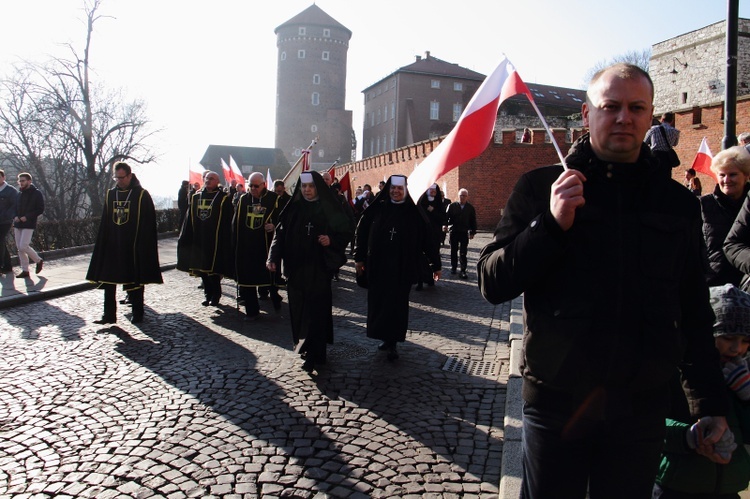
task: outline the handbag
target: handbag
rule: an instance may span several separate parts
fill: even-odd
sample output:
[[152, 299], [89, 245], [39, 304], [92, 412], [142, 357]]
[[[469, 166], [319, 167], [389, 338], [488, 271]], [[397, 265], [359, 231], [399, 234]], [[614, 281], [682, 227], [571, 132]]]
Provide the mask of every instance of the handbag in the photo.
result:
[[659, 160], [661, 164], [671, 169], [676, 167], [680, 165], [680, 161], [679, 157], [670, 144], [663, 126], [659, 125], [659, 129], [669, 149], [665, 151], [653, 151], [653, 153]]

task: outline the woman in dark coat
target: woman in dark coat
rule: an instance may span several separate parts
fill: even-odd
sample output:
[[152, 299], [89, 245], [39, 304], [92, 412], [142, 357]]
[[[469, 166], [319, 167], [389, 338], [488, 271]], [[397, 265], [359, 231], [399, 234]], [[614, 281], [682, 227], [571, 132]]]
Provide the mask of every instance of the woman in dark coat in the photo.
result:
[[743, 273], [728, 261], [723, 248], [725, 240], [737, 216], [750, 188], [748, 181], [750, 177], [750, 156], [743, 146], [735, 146], [722, 151], [713, 158], [711, 168], [718, 178], [718, 182], [713, 192], [700, 197], [703, 223], [703, 232], [706, 244], [707, 258], [706, 279], [709, 286], [719, 286], [730, 283], [739, 286]]
[[[446, 211], [444, 205], [444, 198], [442, 192], [437, 184], [432, 184], [422, 196], [418, 200], [417, 205], [426, 216], [429, 221], [431, 229], [432, 244], [434, 244], [437, 252], [439, 252], [443, 230], [446, 220]], [[430, 286], [433, 286], [435, 282], [432, 276], [432, 272], [427, 261], [423, 257], [418, 280], [415, 290], [422, 290], [425, 282]]]
[[269, 252], [266, 268], [274, 273], [283, 260], [283, 269], [286, 280], [293, 340], [296, 352], [304, 358], [303, 369], [311, 373], [316, 366], [326, 362], [326, 343], [333, 343], [332, 300], [331, 281], [334, 274], [346, 260], [345, 250], [352, 237], [351, 224], [332, 191], [317, 172], [302, 172], [292, 197], [279, 216], [279, 222]]
[[419, 210], [407, 192], [405, 175], [392, 175], [373, 202], [363, 213], [357, 228], [355, 242], [355, 265], [358, 276], [366, 272], [368, 291], [367, 336], [383, 341], [378, 349], [387, 351], [389, 360], [397, 359], [396, 343], [405, 341], [408, 325], [409, 295], [412, 285], [418, 281], [421, 255], [427, 255], [435, 281], [440, 277], [441, 263], [437, 246], [432, 244], [431, 229], [426, 218]]

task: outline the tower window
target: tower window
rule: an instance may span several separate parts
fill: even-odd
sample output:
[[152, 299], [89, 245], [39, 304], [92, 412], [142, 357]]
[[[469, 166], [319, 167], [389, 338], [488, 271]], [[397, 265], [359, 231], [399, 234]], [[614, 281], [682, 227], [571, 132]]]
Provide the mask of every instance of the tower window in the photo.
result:
[[331, 36], [330, 29], [324, 29], [323, 32], [323, 37], [325, 37], [327, 38]]
[[306, 34], [306, 28], [304, 27], [299, 27], [298, 30], [298, 35], [301, 36], [305, 36]]
[[280, 59], [283, 61], [285, 61], [287, 57], [286, 53], [285, 51], [281, 53]]
[[318, 85], [320, 84], [321, 79], [319, 74], [314, 74], [313, 77], [313, 84]]
[[318, 106], [320, 103], [320, 94], [317, 92], [313, 92], [312, 95], [312, 105], [314, 106]]
[[305, 51], [304, 49], [300, 49], [299, 51], [298, 49], [298, 58], [300, 59], [304, 59], [305, 57]]
[[454, 82], [453, 87], [454, 91], [461, 91], [463, 90], [463, 86], [462, 82]]
[[330, 59], [330, 53], [327, 51], [323, 51], [322, 54], [322, 60], [326, 60], [326, 61]]
[[430, 102], [430, 120], [438, 120], [439, 118], [439, 111], [440, 103], [437, 101], [434, 101]]
[[431, 88], [434, 88], [439, 89], [440, 87], [440, 80], [432, 79], [431, 82]]

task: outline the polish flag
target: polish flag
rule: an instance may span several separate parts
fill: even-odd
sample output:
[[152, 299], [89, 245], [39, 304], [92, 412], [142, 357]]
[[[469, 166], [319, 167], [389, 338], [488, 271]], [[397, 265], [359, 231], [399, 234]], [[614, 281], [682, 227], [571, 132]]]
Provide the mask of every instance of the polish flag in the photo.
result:
[[239, 183], [245, 183], [245, 179], [238, 165], [235, 161], [231, 155], [229, 157], [230, 161], [229, 165], [230, 165], [231, 172], [234, 179]]
[[493, 135], [498, 108], [503, 101], [510, 97], [520, 93], [526, 94], [529, 100], [534, 102], [530, 91], [505, 55], [503, 59], [490, 76], [486, 78], [474, 95], [453, 129], [423, 162], [419, 164], [408, 178], [408, 190], [415, 202], [436, 180], [461, 164], [481, 154], [487, 147]]
[[232, 178], [233, 180], [233, 175], [231, 170], [229, 166], [223, 159], [224, 158], [220, 158], [222, 167], [222, 170], [226, 185], [230, 185]]
[[704, 137], [693, 162], [692, 167], [696, 172], [700, 172], [710, 176], [716, 181], [718, 182], [716, 175], [710, 168], [712, 161], [712, 154], [709, 148], [706, 137]]
[[339, 182], [340, 187], [340, 191], [345, 197], [349, 202], [352, 198], [351, 189], [351, 184], [350, 175], [348, 171], [344, 175]]
[[191, 165], [189, 169], [189, 181], [191, 186], [197, 183], [199, 186], [199, 188], [203, 186], [203, 176], [206, 170], [202, 165], [199, 164], [195, 165]]

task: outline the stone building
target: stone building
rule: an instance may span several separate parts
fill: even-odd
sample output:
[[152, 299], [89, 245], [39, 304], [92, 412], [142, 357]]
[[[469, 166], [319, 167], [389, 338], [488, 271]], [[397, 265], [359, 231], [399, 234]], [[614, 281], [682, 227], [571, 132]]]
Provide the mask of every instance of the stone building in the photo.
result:
[[280, 149], [292, 163], [299, 158], [303, 149], [307, 148], [317, 136], [318, 142], [310, 158], [312, 169], [329, 168], [334, 162], [345, 163], [353, 159], [355, 144], [352, 122], [352, 112], [345, 109], [347, 54], [352, 32], [314, 4], [276, 28], [278, 54], [275, 147]]
[[[721, 21], [697, 30], [677, 36], [653, 45], [649, 71], [655, 86], [655, 112], [696, 110], [696, 123], [700, 123], [699, 109], [703, 106], [711, 106], [724, 100], [726, 73], [726, 21]], [[738, 31], [737, 96], [750, 95], [750, 19], [739, 19]]]
[[[362, 156], [368, 157], [426, 140], [435, 139], [449, 133], [486, 76], [438, 58], [427, 51], [423, 57], [418, 55], [413, 63], [402, 67], [363, 90], [365, 105], [362, 138]], [[583, 90], [537, 84], [528, 84], [540, 111], [551, 126], [569, 127], [576, 125], [568, 120], [569, 116], [579, 113], [585, 94]], [[510, 98], [502, 104], [498, 117], [498, 125], [502, 128], [518, 128], [520, 134], [524, 127], [542, 127], [541, 123], [525, 95], [519, 95]]]

